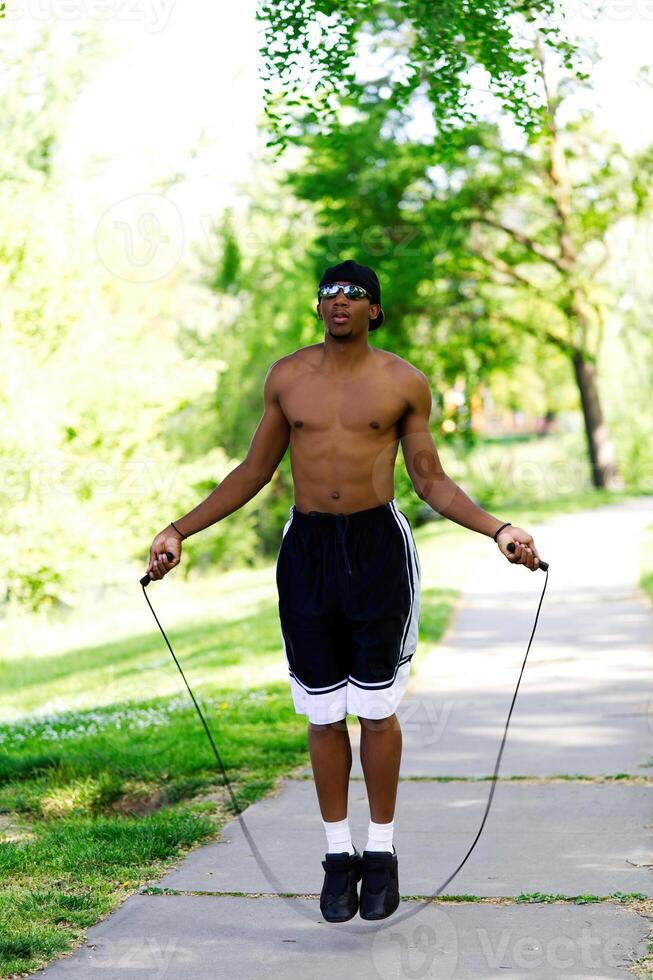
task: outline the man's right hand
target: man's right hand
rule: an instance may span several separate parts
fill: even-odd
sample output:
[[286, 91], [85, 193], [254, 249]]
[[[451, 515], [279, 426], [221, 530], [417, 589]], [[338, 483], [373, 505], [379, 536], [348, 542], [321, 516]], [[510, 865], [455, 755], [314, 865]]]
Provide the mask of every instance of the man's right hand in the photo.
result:
[[[181, 557], [181, 536], [169, 525], [154, 538], [150, 550], [149, 562], [146, 571], [150, 578], [155, 580], [162, 579], [169, 571], [180, 563]], [[168, 559], [166, 552], [170, 553], [174, 556], [172, 561]]]

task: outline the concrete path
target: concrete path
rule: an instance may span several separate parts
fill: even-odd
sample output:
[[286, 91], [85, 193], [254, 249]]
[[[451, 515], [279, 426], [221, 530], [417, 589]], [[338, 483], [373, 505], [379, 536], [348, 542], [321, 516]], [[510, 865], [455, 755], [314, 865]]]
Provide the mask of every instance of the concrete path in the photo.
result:
[[[505, 723], [546, 576], [510, 566], [492, 550], [473, 566], [447, 635], [429, 657], [416, 653], [410, 686], [398, 712], [405, 740], [395, 822], [402, 902], [396, 914], [376, 924], [357, 918], [339, 925], [324, 922], [318, 904], [325, 844], [310, 766], [226, 825], [218, 841], [196, 849], [155, 884], [169, 894], [134, 894], [117, 912], [88, 931], [87, 944], [39, 974], [93, 978], [254, 978], [407, 980], [417, 978], [615, 978], [636, 976], [628, 965], [646, 953], [653, 894], [650, 847], [653, 713], [651, 709], [653, 609], [637, 585], [637, 555], [642, 528], [653, 521], [653, 498], [644, 498], [531, 525], [540, 554], [550, 562], [549, 582], [513, 712], [493, 801], [482, 835], [460, 871], [442, 891], [451, 900], [428, 901], [466, 856], [483, 819]], [[354, 756], [349, 812], [354, 842], [363, 850], [369, 814], [358, 754], [359, 728], [350, 718]], [[517, 896], [534, 892], [558, 901], [522, 903]], [[597, 896], [605, 901], [575, 904], [576, 896]], [[621, 905], [617, 897], [625, 892], [643, 896]]]

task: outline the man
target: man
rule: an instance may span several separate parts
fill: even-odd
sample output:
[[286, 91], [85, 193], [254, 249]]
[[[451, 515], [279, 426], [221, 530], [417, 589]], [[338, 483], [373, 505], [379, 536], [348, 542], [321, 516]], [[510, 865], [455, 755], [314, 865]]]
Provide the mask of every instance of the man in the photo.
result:
[[[295, 502], [283, 531], [276, 572], [282, 638], [296, 712], [308, 715], [308, 741], [317, 794], [328, 845], [320, 907], [326, 921], [342, 923], [359, 912], [363, 919], [382, 919], [394, 912], [399, 904], [398, 861], [393, 842], [394, 816], [403, 735], [395, 712], [407, 685], [410, 661], [416, 648], [420, 605], [420, 564], [409, 521], [394, 501], [393, 473], [399, 442], [416, 493], [434, 510], [457, 523], [494, 539], [508, 561], [536, 570], [540, 559], [531, 534], [480, 509], [443, 471], [429, 428], [431, 397], [427, 376], [402, 358], [369, 345], [368, 334], [384, 322], [379, 281], [373, 269], [348, 260], [326, 269], [318, 288], [317, 317], [325, 323], [324, 340], [281, 358], [270, 366], [264, 384], [264, 411], [245, 458], [199, 505], [154, 537], [147, 571], [158, 580], [180, 562], [181, 540], [234, 513], [269, 483], [290, 443]], [[370, 807], [368, 839], [362, 856], [351, 842], [347, 815], [349, 775], [352, 759], [346, 714], [356, 714], [361, 724], [360, 753]], [[511, 541], [517, 546], [512, 556], [507, 547]]]

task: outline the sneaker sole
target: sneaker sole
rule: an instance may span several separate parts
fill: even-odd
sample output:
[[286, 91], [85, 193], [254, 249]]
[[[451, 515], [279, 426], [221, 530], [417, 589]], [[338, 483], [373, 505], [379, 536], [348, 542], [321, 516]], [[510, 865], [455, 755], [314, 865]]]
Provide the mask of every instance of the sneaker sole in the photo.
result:
[[359, 910], [361, 918], [368, 921], [375, 921], [383, 919], [388, 917], [394, 913], [400, 905], [398, 900], [396, 904], [392, 909], [387, 912], [383, 914], [378, 915], [372, 914], [364, 914]]
[[358, 910], [358, 906], [355, 911], [350, 915], [343, 917], [334, 918], [328, 916], [321, 910], [323, 918], [327, 921], [333, 923], [337, 923], [349, 921], [356, 916]]

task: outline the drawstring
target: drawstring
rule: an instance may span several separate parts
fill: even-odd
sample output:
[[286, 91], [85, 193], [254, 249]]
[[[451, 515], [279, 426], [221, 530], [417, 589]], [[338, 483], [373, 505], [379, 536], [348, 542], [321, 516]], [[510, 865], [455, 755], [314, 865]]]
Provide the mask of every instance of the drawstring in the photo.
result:
[[345, 538], [349, 515], [345, 514], [336, 514], [336, 530], [338, 539], [342, 547], [342, 550], [349, 576], [352, 574], [347, 553]]
[[346, 529], [348, 525], [349, 514], [334, 514], [330, 512], [309, 511], [307, 516], [323, 516], [332, 518], [335, 517], [336, 521], [336, 529], [337, 539], [341, 546], [348, 573], [351, 575], [352, 573], [346, 549]]

